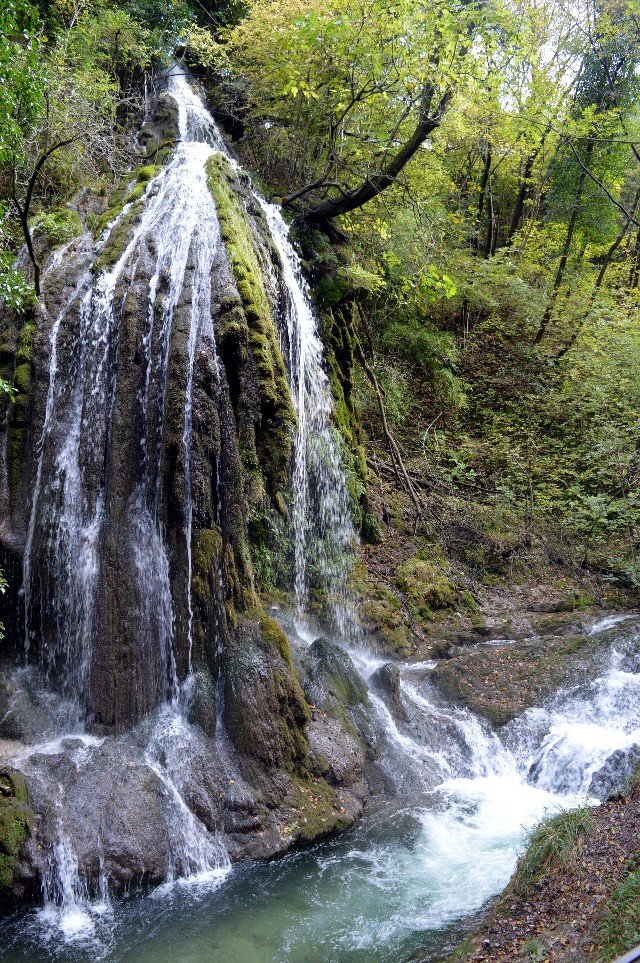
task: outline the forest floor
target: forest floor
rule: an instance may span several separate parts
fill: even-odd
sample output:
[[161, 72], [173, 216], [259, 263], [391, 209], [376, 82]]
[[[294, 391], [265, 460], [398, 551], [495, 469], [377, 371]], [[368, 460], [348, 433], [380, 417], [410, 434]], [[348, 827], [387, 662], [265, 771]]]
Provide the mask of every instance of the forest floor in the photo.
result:
[[362, 603], [362, 623], [377, 645], [405, 658], [449, 658], [480, 642], [493, 640], [522, 641], [540, 638], [582, 636], [595, 618], [637, 610], [640, 600], [639, 590], [625, 587], [610, 576], [580, 566], [580, 548], [555, 531], [536, 530], [527, 537], [513, 518], [496, 518], [474, 503], [437, 495], [423, 499], [425, 514], [416, 524], [415, 510], [406, 494], [392, 482], [378, 480], [370, 489], [371, 506], [379, 522], [381, 541], [362, 546], [354, 582]]

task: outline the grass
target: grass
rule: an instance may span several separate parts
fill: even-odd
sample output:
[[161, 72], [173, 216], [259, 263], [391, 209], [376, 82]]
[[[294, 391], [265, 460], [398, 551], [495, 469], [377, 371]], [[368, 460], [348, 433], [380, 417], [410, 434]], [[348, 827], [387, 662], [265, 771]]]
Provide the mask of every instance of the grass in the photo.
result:
[[600, 927], [601, 947], [601, 961], [610, 961], [640, 944], [640, 867], [640, 852], [634, 858], [635, 867], [616, 887], [611, 894], [603, 910]]
[[540, 961], [544, 960], [546, 954], [543, 944], [539, 941], [535, 939], [531, 939], [525, 943], [520, 952], [522, 956], [531, 961]]
[[514, 890], [519, 895], [523, 895], [544, 876], [555, 869], [567, 866], [573, 859], [580, 841], [591, 825], [591, 815], [588, 809], [581, 808], [558, 813], [537, 827], [530, 836], [527, 849], [518, 865], [514, 881]]

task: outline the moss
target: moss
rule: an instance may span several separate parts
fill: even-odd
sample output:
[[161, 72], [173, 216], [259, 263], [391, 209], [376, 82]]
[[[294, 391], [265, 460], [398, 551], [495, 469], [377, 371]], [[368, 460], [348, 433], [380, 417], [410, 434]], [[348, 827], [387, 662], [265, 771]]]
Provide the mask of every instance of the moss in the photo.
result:
[[461, 594], [460, 599], [462, 606], [470, 613], [478, 613], [480, 610], [479, 606], [472, 594], [469, 590], [464, 590]]
[[286, 523], [290, 523], [290, 515], [285, 496], [282, 492], [276, 492], [274, 499], [274, 503], [279, 514]]
[[37, 223], [34, 227], [34, 234], [45, 237], [49, 247], [54, 248], [83, 233], [82, 222], [77, 212], [67, 207], [57, 207], [38, 218]]
[[[90, 226], [97, 236], [101, 235], [119, 216], [126, 204], [132, 204], [142, 199], [146, 192], [149, 182], [162, 170], [162, 163], [146, 165], [127, 175], [125, 181], [111, 194], [108, 208]], [[111, 265], [117, 261], [117, 255], [110, 261]], [[106, 245], [110, 245], [111, 237]], [[122, 245], [120, 252], [125, 249]], [[102, 266], [97, 270], [103, 270]], [[137, 208], [137, 213], [141, 208]]]
[[[324, 692], [322, 705], [324, 710], [344, 723], [348, 723], [344, 709], [362, 705], [367, 706], [369, 702], [367, 687], [346, 654], [335, 645], [323, 638], [315, 640], [309, 650], [307, 658], [312, 659], [315, 664], [313, 671], [313, 677], [321, 680], [321, 685]], [[354, 728], [347, 724], [347, 729]]]
[[338, 273], [334, 273], [323, 276], [315, 287], [314, 293], [320, 306], [324, 308], [330, 308], [342, 301], [349, 292], [351, 287], [348, 279]]
[[168, 138], [163, 140], [154, 148], [147, 151], [147, 157], [153, 157], [156, 165], [162, 165], [167, 163], [171, 156], [176, 145], [176, 141], [172, 138]]
[[290, 648], [288, 639], [282, 627], [272, 618], [265, 616], [259, 621], [263, 638], [271, 645], [276, 648], [281, 656], [290, 668], [292, 668]]
[[[297, 715], [298, 721], [309, 722], [311, 718], [310, 711], [292, 664], [290, 648], [288, 639], [282, 627], [273, 619], [263, 614], [260, 619], [260, 629], [263, 643], [266, 643], [270, 650], [276, 650], [285, 663], [290, 677], [286, 681], [287, 701], [291, 702], [291, 691], [297, 706]], [[307, 741], [304, 736], [304, 747], [295, 743], [293, 757], [297, 758], [302, 754], [306, 758]]]
[[[124, 252], [131, 238], [132, 231], [142, 209], [142, 201], [135, 201], [120, 222], [113, 227], [102, 249], [94, 261], [93, 268], [94, 274], [110, 270], [117, 262]], [[109, 223], [118, 216], [118, 212], [111, 216], [113, 209], [109, 209]]]
[[146, 165], [137, 171], [135, 183], [129, 187], [122, 199], [121, 208], [125, 205], [142, 199], [146, 192], [149, 183], [157, 174], [161, 169], [161, 165]]
[[564, 654], [568, 655], [575, 654], [585, 648], [593, 645], [594, 641], [593, 637], [581, 635], [574, 635], [566, 638], [566, 639], [560, 651]]
[[19, 856], [20, 848], [32, 825], [33, 815], [28, 806], [29, 801], [27, 782], [22, 774], [12, 770], [0, 770], [0, 891], [8, 889], [13, 884], [14, 868]]
[[145, 184], [152, 180], [157, 175], [161, 168], [160, 165], [146, 165], [138, 169], [136, 178], [137, 182]]
[[368, 468], [358, 420], [353, 401], [353, 387], [352, 374], [354, 362], [354, 339], [342, 311], [337, 310], [325, 316], [324, 337], [330, 387], [334, 401], [333, 414], [336, 425], [345, 443], [344, 458], [348, 487], [356, 513], [355, 522], [360, 528], [364, 528], [365, 517], [369, 514], [368, 525], [369, 541], [380, 541], [380, 533], [370, 515], [366, 493], [368, 476]]
[[193, 590], [196, 597], [205, 599], [209, 598], [209, 581], [212, 576], [216, 576], [219, 568], [223, 550], [222, 537], [217, 529], [201, 529], [195, 535], [192, 552]]
[[408, 655], [412, 640], [406, 616], [401, 609], [400, 602], [392, 592], [386, 589], [373, 589], [373, 597], [366, 598], [361, 607], [361, 622], [364, 629], [369, 633], [373, 634], [385, 650], [401, 655]]
[[292, 821], [286, 825], [290, 830], [290, 838], [296, 837], [300, 842], [308, 843], [327, 835], [347, 829], [351, 822], [345, 812], [341, 801], [335, 792], [322, 777], [294, 778], [294, 787], [287, 800], [292, 812]]
[[495, 726], [498, 727], [505, 725], [514, 718], [514, 714], [511, 709], [503, 705], [493, 703], [489, 703], [483, 707], [483, 714], [485, 718]]
[[417, 618], [431, 619], [432, 611], [452, 607], [456, 604], [457, 593], [454, 585], [434, 562], [415, 558], [405, 561], [396, 571], [395, 576], [396, 584], [405, 595], [412, 614]]
[[303, 773], [308, 771], [308, 745], [305, 728], [310, 718], [310, 711], [299, 683], [281, 652], [282, 639], [263, 611], [257, 609], [251, 618], [239, 616], [236, 631], [231, 635], [224, 654], [224, 683], [225, 687], [224, 710], [228, 732], [235, 746], [242, 754], [259, 759], [269, 768], [283, 768], [293, 772]]
[[30, 363], [26, 362], [17, 366], [14, 372], [13, 381], [13, 386], [21, 392], [27, 392], [30, 386], [31, 380], [31, 367]]
[[144, 183], [135, 183], [127, 193], [124, 200], [124, 204], [130, 203], [142, 199], [148, 186]]
[[259, 263], [252, 228], [241, 200], [234, 187], [238, 178], [226, 158], [216, 153], [207, 162], [208, 185], [216, 203], [222, 238], [225, 242], [228, 261], [235, 280], [240, 302], [233, 300], [225, 306], [218, 333], [221, 343], [232, 337], [241, 349], [250, 351], [257, 371], [260, 402], [260, 421], [256, 431], [256, 447], [260, 463], [272, 494], [287, 487], [292, 436], [296, 421], [296, 416]]

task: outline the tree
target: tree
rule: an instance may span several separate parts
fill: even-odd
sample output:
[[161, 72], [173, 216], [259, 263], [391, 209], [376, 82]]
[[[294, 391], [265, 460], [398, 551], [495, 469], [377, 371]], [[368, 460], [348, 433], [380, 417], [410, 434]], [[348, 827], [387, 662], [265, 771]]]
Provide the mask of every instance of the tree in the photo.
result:
[[[244, 84], [247, 106], [244, 119], [253, 136], [255, 160], [268, 176], [274, 173], [277, 183], [293, 185], [293, 190], [284, 191], [284, 205], [301, 210], [308, 221], [322, 222], [360, 208], [394, 184], [408, 163], [425, 147], [451, 107], [457, 85], [477, 82], [489, 50], [512, 56], [514, 22], [496, 0], [457, 0], [425, 5], [403, 0], [341, 0], [328, 6], [319, 0], [275, 0], [268, 4], [254, 4], [247, 18], [227, 35], [223, 66]], [[283, 166], [277, 176], [274, 158]], [[258, 132], [264, 143], [257, 144]]]

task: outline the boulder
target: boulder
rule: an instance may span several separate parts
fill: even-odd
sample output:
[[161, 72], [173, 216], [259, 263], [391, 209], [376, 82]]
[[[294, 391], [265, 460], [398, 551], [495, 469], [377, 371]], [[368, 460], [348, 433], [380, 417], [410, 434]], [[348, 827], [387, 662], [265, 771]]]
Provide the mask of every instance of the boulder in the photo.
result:
[[407, 722], [408, 718], [402, 701], [400, 689], [400, 674], [397, 666], [392, 663], [388, 663], [375, 671], [371, 677], [370, 683], [383, 697], [388, 707], [396, 721]]

